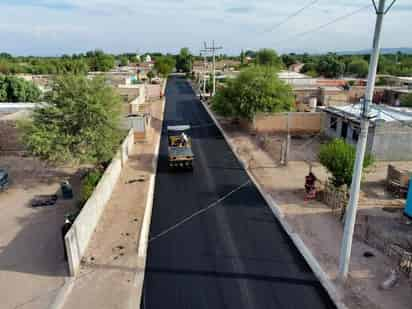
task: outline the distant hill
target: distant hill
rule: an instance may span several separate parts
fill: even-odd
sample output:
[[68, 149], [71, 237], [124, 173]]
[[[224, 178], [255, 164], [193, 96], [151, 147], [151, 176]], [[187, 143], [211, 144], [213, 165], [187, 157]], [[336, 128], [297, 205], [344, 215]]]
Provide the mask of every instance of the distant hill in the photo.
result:
[[[406, 54], [412, 54], [412, 48], [406, 47], [402, 47], [400, 48], [382, 48], [381, 51], [382, 54], [394, 54], [398, 52], [400, 52]], [[370, 49], [368, 50], [349, 51], [345, 51], [337, 52], [337, 54], [342, 55], [357, 55], [370, 54], [371, 50]]]

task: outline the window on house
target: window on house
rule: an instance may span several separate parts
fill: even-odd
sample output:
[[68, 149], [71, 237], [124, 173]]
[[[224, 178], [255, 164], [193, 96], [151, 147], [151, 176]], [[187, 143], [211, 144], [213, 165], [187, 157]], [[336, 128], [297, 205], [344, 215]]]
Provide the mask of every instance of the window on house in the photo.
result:
[[359, 130], [357, 128], [353, 128], [352, 131], [352, 140], [357, 141], [358, 141], [359, 137]]
[[335, 132], [337, 129], [337, 121], [338, 121], [337, 117], [331, 117], [330, 120], [330, 129], [334, 130]]

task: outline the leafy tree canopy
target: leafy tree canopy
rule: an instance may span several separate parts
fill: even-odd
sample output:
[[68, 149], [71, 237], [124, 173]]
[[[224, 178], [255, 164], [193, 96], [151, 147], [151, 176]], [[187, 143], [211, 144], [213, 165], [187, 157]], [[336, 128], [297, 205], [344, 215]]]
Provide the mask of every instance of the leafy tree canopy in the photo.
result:
[[[327, 168], [327, 169], [332, 175], [332, 183], [337, 187], [344, 185], [350, 187], [352, 179], [353, 172], [356, 154], [356, 149], [354, 146], [347, 143], [341, 139], [335, 139], [330, 142], [321, 146], [319, 157], [320, 163]], [[372, 155], [368, 154], [365, 158], [363, 167], [364, 169], [370, 166], [374, 163], [374, 159]]]
[[47, 96], [47, 105], [34, 111], [32, 121], [19, 123], [23, 131], [23, 139], [28, 150], [34, 155], [44, 160], [54, 162], [76, 162], [99, 163], [110, 161], [118, 146], [121, 136], [120, 126], [121, 106], [121, 99], [110, 86], [106, 85], [105, 80], [99, 77], [92, 80], [88, 79], [84, 76], [66, 75], [62, 77], [57, 77], [53, 83], [52, 91]]
[[160, 75], [165, 76], [166, 76], [173, 72], [174, 67], [175, 69], [176, 64], [175, 60], [173, 57], [169, 56], [164, 56], [156, 58], [154, 67], [155, 69]]
[[191, 72], [192, 68], [192, 56], [188, 48], [182, 48], [180, 51], [179, 55], [177, 55], [176, 60], [176, 69], [177, 71], [186, 73]]
[[41, 97], [41, 92], [39, 88], [31, 82], [22, 79], [15, 76], [7, 75], [0, 75], [0, 102], [38, 102]]
[[353, 59], [348, 65], [347, 71], [352, 74], [356, 75], [357, 77], [362, 78], [366, 77], [368, 73], [368, 63], [366, 60], [360, 59]]
[[261, 65], [267, 66], [271, 66], [279, 69], [282, 67], [282, 63], [281, 59], [278, 55], [275, 50], [269, 49], [262, 49], [257, 52], [256, 57], [256, 64]]
[[401, 105], [405, 107], [412, 107], [412, 93], [409, 93], [411, 94], [406, 95], [401, 98]]
[[212, 102], [212, 108], [218, 113], [224, 116], [240, 117], [252, 120], [256, 113], [261, 112], [283, 112], [292, 110], [294, 100], [291, 87], [278, 79], [277, 74], [277, 70], [272, 67], [264, 66], [256, 66], [243, 70], [235, 79], [227, 81], [227, 86], [223, 87], [217, 91], [217, 93]]

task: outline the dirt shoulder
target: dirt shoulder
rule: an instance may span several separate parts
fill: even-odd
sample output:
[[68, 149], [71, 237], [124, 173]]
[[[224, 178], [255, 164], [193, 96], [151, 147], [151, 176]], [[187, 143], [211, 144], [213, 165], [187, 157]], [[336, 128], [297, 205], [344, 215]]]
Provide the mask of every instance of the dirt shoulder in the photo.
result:
[[80, 273], [75, 280], [74, 286], [64, 305], [64, 309], [99, 308], [128, 308], [131, 294], [136, 293], [135, 278], [138, 268], [138, 242], [145, 209], [150, 175], [152, 171], [152, 162], [155, 146], [155, 142], [161, 131], [162, 107], [163, 101], [151, 102], [153, 131], [148, 141], [143, 143], [136, 143], [127, 163], [122, 172], [118, 182], [93, 236], [90, 245], [82, 262]]
[[[64, 278], [68, 275], [67, 265], [64, 259], [63, 242], [61, 234], [61, 228], [64, 222], [65, 214], [72, 212], [75, 208], [76, 200], [62, 200], [60, 190], [60, 182], [67, 179], [73, 186], [75, 196], [77, 196], [81, 173], [77, 167], [52, 167], [34, 158], [15, 155], [0, 156], [0, 167], [6, 169], [9, 174], [10, 184], [8, 189], [0, 194], [0, 298], [1, 308], [24, 308], [43, 309], [48, 307], [58, 290], [65, 282]], [[54, 206], [32, 208], [32, 202], [38, 195], [53, 195], [58, 194], [58, 200]]]
[[[336, 278], [338, 270], [340, 247], [343, 227], [338, 218], [330, 209], [322, 203], [315, 201], [305, 202], [304, 197], [304, 178], [309, 172], [309, 165], [301, 159], [301, 161], [291, 161], [287, 167], [279, 166], [278, 151], [271, 151], [266, 147], [262, 147], [261, 137], [253, 136], [246, 132], [235, 129], [222, 123], [232, 143], [240, 156], [245, 162], [265, 191], [269, 193], [279, 205], [287, 221], [293, 229], [301, 238], [325, 271], [331, 281], [337, 283]], [[394, 262], [377, 250], [358, 240], [354, 240], [350, 273], [348, 282], [344, 287], [337, 285], [338, 291], [348, 308], [409, 308], [412, 298], [411, 287], [407, 282], [406, 278], [402, 276], [398, 284], [391, 290], [383, 291], [378, 288], [380, 283], [386, 279], [391, 269], [396, 267]], [[300, 142], [294, 149], [292, 146], [293, 159], [306, 158], [310, 156], [313, 161], [313, 154], [316, 150], [314, 145], [308, 146]], [[383, 176], [387, 164], [379, 164], [376, 171], [367, 176], [372, 184], [376, 177]], [[312, 167], [316, 176], [324, 180], [328, 177], [324, 168], [315, 162]], [[375, 256], [371, 258], [366, 258], [362, 255], [367, 251], [372, 252]]]

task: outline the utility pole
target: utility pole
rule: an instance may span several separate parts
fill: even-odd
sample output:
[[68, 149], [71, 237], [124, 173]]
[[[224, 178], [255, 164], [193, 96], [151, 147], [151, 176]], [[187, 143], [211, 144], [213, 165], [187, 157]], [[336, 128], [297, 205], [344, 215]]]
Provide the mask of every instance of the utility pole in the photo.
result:
[[363, 111], [361, 117], [361, 130], [357, 147], [356, 158], [351, 186], [349, 204], [346, 211], [344, 232], [342, 242], [338, 277], [341, 282], [345, 281], [348, 275], [354, 230], [356, 219], [359, 196], [363, 165], [366, 149], [368, 136], [369, 122], [369, 106], [373, 99], [379, 55], [380, 51], [381, 35], [384, 15], [390, 10], [396, 1], [394, 0], [386, 9], [385, 4], [386, 0], [379, 0], [378, 6], [376, 5], [375, 0], [373, 0], [374, 7], [377, 15], [374, 35], [373, 46], [369, 67], [368, 82], [365, 97], [363, 104]]
[[205, 50], [210, 51], [212, 52], [213, 62], [213, 69], [212, 67], [213, 75], [213, 85], [212, 96], [214, 96], [216, 92], [216, 51], [219, 50], [223, 49], [223, 47], [217, 47], [215, 46], [215, 42], [213, 39], [212, 43], [212, 47], [208, 47], [205, 41]]
[[203, 79], [202, 84], [203, 82], [203, 94], [206, 95], [206, 76], [208, 71], [207, 64], [207, 57], [206, 52], [207, 54], [208, 50], [204, 49], [200, 51], [202, 52], [204, 56], [204, 66]]

